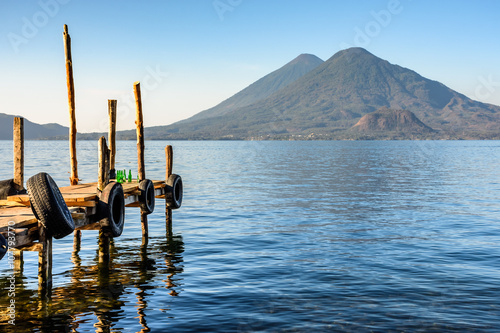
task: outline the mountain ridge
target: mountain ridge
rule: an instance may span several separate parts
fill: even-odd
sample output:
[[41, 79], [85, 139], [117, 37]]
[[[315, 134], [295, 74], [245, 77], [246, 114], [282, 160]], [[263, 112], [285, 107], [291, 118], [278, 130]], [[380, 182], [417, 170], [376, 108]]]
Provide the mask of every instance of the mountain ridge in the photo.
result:
[[187, 119], [180, 121], [179, 123], [195, 120], [203, 119], [215, 116], [221, 116], [233, 109], [249, 105], [259, 100], [266, 98], [273, 93], [288, 85], [319, 65], [324, 61], [314, 55], [304, 53], [298, 56], [280, 68], [268, 74], [217, 105], [201, 112]]
[[[67, 137], [69, 132], [68, 128], [56, 123], [40, 124], [34, 123], [25, 118], [24, 121], [24, 137], [26, 140], [49, 139], [56, 139], [62, 137]], [[0, 113], [0, 140], [12, 140], [13, 134], [13, 122], [15, 115], [11, 115], [3, 113]]]
[[227, 111], [223, 115], [206, 118], [201, 121], [196, 119], [155, 129], [151, 136], [158, 138], [257, 138], [302, 136], [314, 132], [329, 138], [335, 138], [340, 131], [348, 130], [363, 116], [384, 107], [394, 109], [411, 111], [425, 124], [446, 135], [459, 132], [493, 132], [498, 136], [500, 120], [500, 107], [493, 105], [474, 101], [436, 81], [428, 79], [411, 70], [379, 58], [362, 48], [350, 48], [336, 53], [326, 61], [287, 86], [254, 103]]
[[[412, 114], [423, 126], [432, 128], [432, 132], [422, 131], [420, 138], [447, 139], [500, 139], [500, 106], [475, 101], [437, 81], [428, 79], [412, 70], [379, 58], [362, 48], [350, 48], [336, 53], [325, 62], [311, 54], [301, 54], [283, 66], [258, 80], [222, 102], [187, 119], [165, 126], [148, 127], [145, 132], [147, 139], [327, 139], [355, 139], [366, 138], [361, 131], [352, 128], [365, 116], [379, 117], [376, 112], [381, 109], [396, 110], [398, 114], [385, 115], [387, 123], [395, 120], [393, 116], [410, 119]], [[50, 134], [36, 138], [67, 138], [68, 129], [59, 125], [41, 125]], [[380, 139], [395, 138], [404, 139], [404, 130], [396, 136], [381, 130], [369, 138]], [[1, 134], [10, 140], [12, 131], [11, 120], [7, 127], [0, 116]], [[135, 139], [135, 130], [118, 131], [116, 139]], [[97, 139], [102, 133], [78, 133], [78, 139]], [[416, 138], [413, 132], [410, 138]], [[55, 132], [49, 131], [52, 126]]]

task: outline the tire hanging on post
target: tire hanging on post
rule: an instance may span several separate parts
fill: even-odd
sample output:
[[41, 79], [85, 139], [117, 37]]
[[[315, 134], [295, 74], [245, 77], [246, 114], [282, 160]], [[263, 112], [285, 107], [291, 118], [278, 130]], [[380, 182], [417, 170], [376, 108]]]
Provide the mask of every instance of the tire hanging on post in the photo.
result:
[[105, 187], [100, 196], [100, 200], [98, 206], [98, 214], [100, 221], [101, 228], [112, 237], [119, 237], [122, 233], [124, 227], [125, 213], [125, 205], [123, 188], [120, 183], [112, 182]]
[[148, 179], [143, 179], [145, 180], [140, 181], [139, 186], [140, 195], [139, 196], [139, 200], [141, 211], [147, 214], [151, 214], [154, 210], [155, 206], [155, 192], [154, 185], [152, 181]]
[[183, 185], [181, 176], [175, 174], [171, 174], [166, 182], [165, 195], [166, 204], [168, 208], [177, 209], [181, 207], [183, 195]]
[[42, 172], [30, 177], [26, 184], [32, 210], [35, 216], [55, 239], [61, 239], [74, 231], [75, 225], [70, 212], [56, 183], [49, 174]]
[[4, 236], [1, 233], [0, 235], [0, 260], [2, 259], [7, 252], [8, 250], [8, 243]]

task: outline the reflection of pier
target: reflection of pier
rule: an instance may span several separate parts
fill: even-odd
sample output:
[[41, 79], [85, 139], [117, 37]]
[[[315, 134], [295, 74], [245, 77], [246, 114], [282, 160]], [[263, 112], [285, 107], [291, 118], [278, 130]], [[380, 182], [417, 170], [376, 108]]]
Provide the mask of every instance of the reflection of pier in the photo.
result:
[[[77, 332], [80, 319], [92, 313], [96, 316], [95, 323], [96, 332], [107, 332], [123, 318], [123, 312], [125, 292], [134, 292], [136, 297], [137, 321], [142, 327], [142, 332], [149, 332], [146, 315], [148, 307], [148, 297], [150, 289], [158, 288], [158, 282], [151, 286], [150, 281], [163, 281], [169, 295], [174, 297], [182, 292], [182, 286], [179, 282], [178, 274], [182, 273], [184, 244], [181, 236], [174, 236], [167, 224], [167, 230], [166, 237], [151, 238], [148, 243], [144, 238], [137, 256], [122, 256], [123, 252], [137, 252], [137, 248], [116, 246], [111, 242], [109, 262], [99, 263], [99, 255], [98, 250], [91, 264], [83, 266], [80, 256], [80, 244], [75, 243], [71, 257], [73, 264], [73, 268], [63, 274], [70, 277], [70, 281], [63, 286], [53, 288], [50, 301], [44, 298], [37, 297], [38, 291], [25, 289], [26, 283], [21, 282], [25, 279], [22, 271], [17, 272], [16, 276], [19, 298], [33, 300], [24, 304], [18, 304], [18, 310], [16, 314], [16, 329], [21, 332], [26, 324], [26, 331], [38, 326], [50, 326], [52, 319], [57, 326], [64, 322], [65, 327], [55, 331]], [[33, 321], [35, 312], [41, 312], [44, 318], [39, 322]], [[0, 300], [1, 304], [7, 304], [8, 300], [7, 295], [2, 294]], [[6, 288], [8, 281], [2, 280], [0, 288]]]

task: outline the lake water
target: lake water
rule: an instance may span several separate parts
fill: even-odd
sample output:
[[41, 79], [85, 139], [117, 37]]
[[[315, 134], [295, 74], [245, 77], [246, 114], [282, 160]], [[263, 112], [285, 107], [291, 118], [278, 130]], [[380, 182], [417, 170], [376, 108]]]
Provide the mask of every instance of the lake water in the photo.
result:
[[[500, 141], [435, 141], [175, 142], [147, 141], [147, 178], [163, 179], [165, 167], [164, 146], [171, 143], [174, 148], [174, 173], [182, 175], [185, 187], [183, 207], [173, 213], [173, 234], [166, 237], [164, 202], [158, 198], [156, 211], [149, 217], [150, 241], [142, 247], [139, 209], [127, 208], [125, 229], [122, 236], [115, 239], [110, 269], [98, 268], [96, 231], [83, 231], [81, 251], [74, 253], [72, 236], [54, 241], [53, 294], [49, 302], [41, 303], [37, 290], [37, 254], [30, 252], [24, 254], [24, 268], [16, 283], [17, 327], [2, 321], [0, 331], [25, 332], [394, 332], [499, 332], [500, 325]], [[69, 156], [67, 142], [27, 141], [26, 146], [26, 178], [40, 171], [49, 172], [61, 187], [69, 184]], [[83, 141], [78, 143], [79, 173], [83, 181], [94, 181], [97, 176], [97, 142]], [[119, 141], [116, 167], [137, 172], [135, 142]], [[0, 179], [12, 178], [12, 142], [0, 140]], [[1, 263], [0, 283], [6, 287], [8, 270], [5, 257]], [[3, 314], [9, 301], [3, 290], [0, 302]]]

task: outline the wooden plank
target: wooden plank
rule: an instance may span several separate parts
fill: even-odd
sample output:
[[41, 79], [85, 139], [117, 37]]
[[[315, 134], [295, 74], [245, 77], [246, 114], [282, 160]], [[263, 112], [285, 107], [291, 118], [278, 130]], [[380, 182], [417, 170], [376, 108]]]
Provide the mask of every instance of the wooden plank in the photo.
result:
[[80, 184], [73, 186], [60, 187], [59, 190], [60, 188], [61, 193], [65, 192], [66, 193], [95, 193], [97, 185], [97, 182], [92, 182], [90, 183]]
[[17, 248], [28, 245], [39, 239], [38, 225], [35, 225], [28, 229], [27, 228], [25, 233], [23, 233], [19, 234], [19, 237], [16, 233], [16, 248]]
[[87, 215], [85, 213], [75, 212], [76, 213], [71, 213], [73, 220], [82, 220], [86, 219]]
[[74, 229], [77, 230], [100, 230], [100, 223], [94, 222], [94, 223], [83, 225], [76, 228]]
[[[95, 207], [98, 201], [98, 197], [96, 193], [96, 189], [97, 183], [87, 183], [64, 187], [59, 188], [68, 207]], [[4, 209], [16, 207], [16, 208], [29, 207], [30, 205], [29, 196], [25, 194], [21, 195], [8, 196], [7, 200], [0, 200], [0, 219]], [[122, 185], [124, 192], [127, 206], [138, 200], [139, 193], [138, 188], [138, 184], [135, 180], [130, 183], [123, 183]], [[160, 180], [152, 180], [155, 188], [155, 197], [162, 197], [165, 192], [165, 182]], [[30, 209], [28, 210], [30, 218], [34, 218]], [[13, 215], [12, 210], [8, 213], [6, 213], [9, 217]]]
[[24, 228], [15, 227], [1, 232], [6, 238], [15, 236], [15, 242], [14, 240], [15, 247], [12, 248], [18, 249], [30, 244], [37, 240], [38, 240], [38, 223], [30, 225], [32, 226]]
[[36, 222], [37, 221], [30, 208], [22, 207], [12, 207], [8, 208], [4, 208], [0, 209], [0, 231], [5, 230], [3, 229], [8, 229], [8, 226], [22, 227], [27, 226]]
[[7, 199], [8, 201], [12, 201], [22, 203], [25, 205], [29, 205], [29, 199], [28, 195], [16, 195], [12, 196], [8, 196]]
[[[64, 199], [68, 207], [69, 206], [95, 206], [97, 199], [97, 194], [74, 194], [62, 193]], [[16, 195], [14, 196], [10, 196], [6, 199], [9, 201], [20, 203], [26, 206], [30, 206], [30, 203], [28, 195]]]
[[21, 203], [14, 201], [4, 200], [0, 200], [0, 209], [6, 207], [25, 207], [25, 205]]
[[95, 201], [70, 201], [65, 204], [69, 207], [95, 207], [97, 206], [97, 202]]

